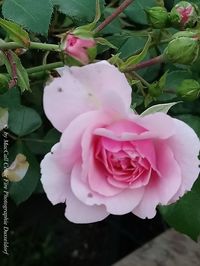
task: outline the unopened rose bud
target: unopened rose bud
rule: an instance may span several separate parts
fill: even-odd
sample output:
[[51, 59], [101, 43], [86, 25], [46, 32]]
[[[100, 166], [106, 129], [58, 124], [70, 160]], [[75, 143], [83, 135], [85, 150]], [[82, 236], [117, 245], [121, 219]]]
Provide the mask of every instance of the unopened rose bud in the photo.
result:
[[75, 35], [71, 33], [69, 33], [63, 41], [61, 47], [64, 52], [73, 58], [85, 65], [89, 63], [89, 61], [94, 59], [96, 55], [96, 43], [94, 39], [90, 37], [91, 38], [86, 38]]
[[0, 94], [2, 94], [6, 92], [8, 90], [9, 86], [9, 80], [8, 76], [4, 75], [5, 74], [0, 74]]
[[164, 51], [164, 59], [169, 62], [174, 63], [186, 65], [189, 65], [195, 62], [199, 55], [199, 42], [197, 38], [183, 37], [178, 37], [180, 38], [176, 38], [169, 42], [168, 46], [167, 47]]
[[160, 29], [164, 28], [168, 26], [168, 19], [169, 19], [167, 10], [163, 7], [153, 7], [146, 10], [147, 16], [149, 22], [152, 26], [153, 28]]
[[192, 101], [196, 100], [200, 95], [200, 84], [196, 80], [190, 79], [185, 79], [177, 89], [177, 94], [182, 98], [185, 100]]
[[174, 7], [171, 11], [170, 15], [170, 19], [171, 25], [175, 27], [176, 28], [183, 29], [188, 27], [190, 28], [194, 27], [198, 20], [198, 7], [194, 4], [190, 3], [186, 1], [182, 1], [177, 4]]

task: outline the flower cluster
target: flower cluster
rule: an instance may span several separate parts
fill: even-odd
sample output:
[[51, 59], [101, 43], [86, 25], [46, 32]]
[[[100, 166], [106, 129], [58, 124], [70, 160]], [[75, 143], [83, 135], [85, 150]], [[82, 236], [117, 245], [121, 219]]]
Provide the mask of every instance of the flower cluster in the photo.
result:
[[105, 61], [81, 67], [66, 67], [59, 70], [60, 77], [53, 80], [44, 90], [44, 109], [47, 116], [55, 128], [62, 132], [61, 139], [44, 158], [41, 164], [42, 183], [48, 198], [53, 204], [66, 203], [66, 209], [65, 214], [66, 218], [75, 223], [87, 223], [99, 221], [105, 218], [110, 214], [121, 215], [131, 212], [142, 218], [153, 218], [156, 213], [156, 208], [159, 204], [166, 205], [176, 201], [187, 191], [191, 189], [199, 173], [199, 164], [198, 155], [200, 147], [200, 142], [194, 131], [186, 124], [165, 114], [160, 112], [142, 116], [137, 114], [130, 109], [131, 101], [131, 88], [124, 75], [117, 68]]

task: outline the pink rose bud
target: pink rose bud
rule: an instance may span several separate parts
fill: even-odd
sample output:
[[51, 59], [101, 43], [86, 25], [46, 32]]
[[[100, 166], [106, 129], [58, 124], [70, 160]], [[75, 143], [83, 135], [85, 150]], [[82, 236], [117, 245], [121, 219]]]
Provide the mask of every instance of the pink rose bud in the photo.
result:
[[85, 65], [86, 64], [88, 64], [90, 60], [90, 48], [95, 48], [96, 44], [95, 40], [92, 38], [85, 38], [77, 36], [73, 35], [75, 34], [69, 33], [71, 34], [68, 34], [64, 41], [63, 45], [63, 49], [65, 53], [74, 58], [78, 61]]
[[174, 27], [179, 28], [194, 27], [197, 22], [198, 18], [198, 8], [197, 6], [186, 1], [181, 1], [172, 9], [170, 15], [170, 19], [171, 23]]

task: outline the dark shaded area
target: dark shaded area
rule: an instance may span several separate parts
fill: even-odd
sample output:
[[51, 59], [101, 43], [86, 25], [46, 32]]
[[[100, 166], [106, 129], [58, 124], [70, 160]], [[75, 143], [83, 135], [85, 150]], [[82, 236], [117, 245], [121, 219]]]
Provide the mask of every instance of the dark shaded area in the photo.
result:
[[142, 220], [131, 214], [120, 216], [111, 216], [99, 223], [84, 225], [77, 225], [69, 222], [64, 216], [64, 205], [52, 206], [50, 202], [46, 199], [45, 195], [34, 195], [29, 200], [17, 207], [10, 203], [9, 209], [10, 223], [10, 233], [9, 237], [10, 247], [10, 256], [3, 255], [0, 261], [0, 266], [52, 266], [56, 265], [69, 266], [108, 266], [148, 241], [163, 231], [166, 228], [158, 214], [153, 220]]

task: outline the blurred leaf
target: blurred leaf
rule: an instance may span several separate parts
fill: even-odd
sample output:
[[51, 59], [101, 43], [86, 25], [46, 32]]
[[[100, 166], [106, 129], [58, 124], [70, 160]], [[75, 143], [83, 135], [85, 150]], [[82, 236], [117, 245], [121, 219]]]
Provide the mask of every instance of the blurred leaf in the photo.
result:
[[147, 24], [147, 20], [145, 11], [143, 11], [147, 8], [149, 8], [157, 5], [157, 0], [135, 0], [125, 11], [125, 13], [129, 18], [131, 20], [134, 22], [141, 24]]
[[20, 141], [17, 141], [11, 148], [9, 152], [11, 162], [16, 156], [16, 155], [20, 153], [25, 155], [29, 163], [29, 167], [27, 172], [24, 178], [20, 181], [16, 183], [11, 183], [10, 186], [9, 193], [10, 197], [14, 200], [16, 204], [19, 204], [23, 202], [29, 198], [36, 188], [40, 177], [40, 167], [38, 162], [35, 157], [26, 146], [25, 144]]
[[9, 113], [9, 120], [8, 125], [10, 130], [15, 134], [21, 137], [29, 134], [37, 129], [41, 126], [42, 122], [40, 117], [36, 111], [35, 110], [25, 106], [19, 105], [21, 106], [13, 107]]
[[[68, 1], [64, 0], [53, 0], [53, 4], [56, 5], [58, 5], [59, 9], [59, 11], [63, 13], [71, 18], [76, 21], [84, 23], [85, 22], [90, 22], [94, 20], [95, 16], [96, 5], [94, 0], [86, 0], [82, 1], [72, 0]], [[101, 11], [103, 7], [105, 2], [104, 0], [100, 0], [100, 1]]]
[[0, 18], [0, 25], [8, 34], [10, 39], [18, 43], [24, 45], [22, 46], [28, 47], [30, 43], [30, 41], [28, 33], [24, 30], [23, 30], [21, 26], [17, 25], [17, 24], [10, 21], [4, 20], [5, 19]]
[[178, 103], [179, 102], [172, 102], [174, 103], [160, 104], [159, 104], [152, 106], [146, 110], [140, 115], [143, 116], [159, 112], [168, 113], [168, 112], [170, 109], [172, 107]]
[[35, 33], [41, 33], [39, 34], [47, 35], [50, 22], [53, 10], [53, 5], [51, 0], [4, 0], [2, 8], [3, 15], [6, 19], [11, 20], [21, 25], [25, 28]]
[[169, 225], [175, 228], [176, 230], [188, 235], [188, 237], [189, 235], [192, 239], [197, 241], [198, 237], [200, 234], [200, 207], [199, 209], [200, 203], [200, 195], [199, 184], [200, 178], [195, 184], [192, 190], [182, 197], [177, 203], [164, 207], [160, 207], [159, 209], [163, 217]]

